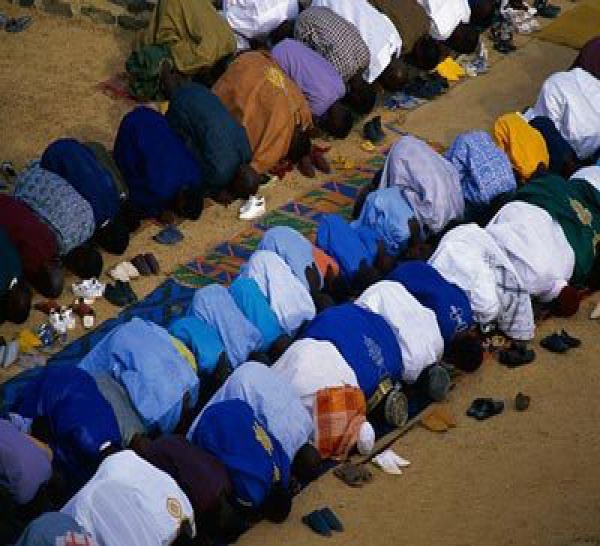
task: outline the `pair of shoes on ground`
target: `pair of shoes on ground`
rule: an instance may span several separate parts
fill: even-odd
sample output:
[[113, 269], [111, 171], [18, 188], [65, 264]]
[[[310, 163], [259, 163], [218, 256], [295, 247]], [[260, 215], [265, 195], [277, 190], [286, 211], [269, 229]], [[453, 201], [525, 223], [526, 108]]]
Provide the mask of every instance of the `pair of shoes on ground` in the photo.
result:
[[184, 237], [181, 231], [174, 225], [170, 224], [159, 231], [153, 238], [158, 243], [166, 245], [173, 245], [183, 240]]
[[581, 346], [581, 340], [569, 335], [564, 329], [560, 333], [556, 332], [542, 339], [540, 343], [541, 346], [553, 353], [562, 354], [573, 348], [577, 348]]
[[118, 280], [113, 284], [107, 285], [104, 295], [105, 299], [110, 303], [118, 307], [124, 307], [137, 302], [138, 298], [128, 282]]
[[493, 25], [490, 30], [490, 36], [493, 42], [493, 46], [495, 50], [503, 54], [507, 54], [516, 50], [516, 47], [513, 42], [513, 26], [509, 21], [503, 20]]
[[59, 309], [54, 309], [49, 312], [49, 322], [56, 332], [60, 335], [64, 335], [68, 332], [66, 331], [75, 329], [76, 323], [72, 309], [63, 306]]
[[366, 122], [363, 128], [363, 137], [374, 144], [378, 144], [382, 142], [385, 138], [385, 134], [382, 128], [381, 118], [380, 116], [376, 116], [370, 120]]
[[255, 195], [250, 197], [247, 201], [243, 203], [239, 210], [239, 218], [242, 220], [253, 220], [260, 217], [265, 214], [266, 210], [266, 201], [264, 196]]
[[498, 359], [501, 364], [509, 368], [516, 368], [531, 363], [535, 358], [535, 353], [533, 349], [529, 349], [523, 344], [517, 343], [513, 343], [507, 348], [498, 352]]
[[504, 401], [491, 398], [476, 398], [468, 409], [466, 415], [480, 421], [484, 420], [499, 414], [504, 410]]
[[447, 404], [432, 404], [426, 411], [424, 416], [420, 418], [420, 423], [423, 427], [432, 432], [446, 432], [451, 428], [456, 427], [456, 420]]
[[105, 289], [105, 285], [95, 278], [93, 278], [80, 281], [82, 282], [72, 284], [72, 292], [76, 298], [83, 298], [84, 302], [89, 305], [93, 304], [94, 300], [103, 296]]
[[15, 33], [21, 32], [30, 26], [32, 22], [32, 18], [29, 16], [23, 16], [15, 18], [10, 17], [0, 14], [0, 30], [4, 29], [6, 32]]
[[144, 276], [157, 275], [160, 271], [160, 266], [154, 254], [150, 253], [139, 254], [128, 262], [126, 261], [120, 263], [111, 270], [110, 269], [109, 274], [115, 281], [127, 282], [140, 276], [140, 275]]
[[548, 0], [535, 0], [534, 7], [538, 15], [544, 18], [548, 18], [552, 19], [557, 17], [561, 11], [560, 7], [555, 5], [549, 4]]
[[333, 511], [328, 507], [323, 507], [304, 516], [301, 521], [317, 534], [328, 537], [332, 535], [332, 531], [339, 532], [343, 532], [344, 528], [343, 525]]

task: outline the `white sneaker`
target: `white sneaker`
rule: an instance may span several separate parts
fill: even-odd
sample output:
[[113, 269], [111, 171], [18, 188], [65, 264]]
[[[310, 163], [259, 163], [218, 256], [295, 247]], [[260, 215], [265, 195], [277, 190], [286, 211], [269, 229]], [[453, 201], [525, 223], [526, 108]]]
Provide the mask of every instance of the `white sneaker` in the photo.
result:
[[64, 308], [61, 312], [61, 317], [65, 324], [67, 330], [71, 330], [75, 329], [76, 325], [76, 323], [75, 319], [73, 315], [72, 309], [68, 308]]
[[53, 329], [60, 335], [66, 334], [67, 326], [60, 313], [55, 311], [54, 311], [49, 314], [49, 322]]
[[129, 282], [130, 278], [129, 274], [124, 266], [124, 263], [119, 264], [109, 271], [109, 276], [114, 280], [124, 282]]
[[240, 208], [240, 214], [246, 213], [248, 211], [252, 208], [257, 206], [264, 205], [265, 201], [264, 197], [260, 197], [256, 195], [250, 197]]
[[239, 218], [242, 220], [252, 220], [260, 217], [265, 214], [266, 210], [266, 204], [264, 198], [256, 199], [246, 208], [240, 212]]
[[103, 296], [105, 285], [94, 278], [84, 280], [79, 283], [73, 283], [72, 288], [73, 294], [78, 298], [83, 298], [85, 303], [89, 305], [93, 304], [95, 299]]
[[130, 262], [126, 261], [125, 261], [120, 264], [120, 265], [128, 276], [129, 278], [130, 279], [137, 278], [141, 275], [140, 274], [136, 267]]

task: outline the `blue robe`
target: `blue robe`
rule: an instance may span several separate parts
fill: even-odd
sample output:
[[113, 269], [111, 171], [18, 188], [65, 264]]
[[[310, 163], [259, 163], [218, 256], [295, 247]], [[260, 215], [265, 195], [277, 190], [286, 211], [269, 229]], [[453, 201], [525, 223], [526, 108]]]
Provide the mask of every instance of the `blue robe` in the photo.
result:
[[211, 453], [227, 467], [237, 499], [244, 506], [256, 509], [260, 508], [273, 485], [279, 482], [284, 488], [288, 486], [290, 474], [290, 460], [277, 440], [259, 424], [251, 407], [239, 398], [215, 403], [205, 409], [191, 437], [192, 443]]
[[378, 248], [377, 249], [378, 239], [376, 232], [372, 229], [364, 226], [353, 228], [339, 215], [329, 214], [322, 217], [317, 230], [316, 245], [335, 260], [339, 264], [342, 275], [349, 281], [353, 278], [363, 261], [369, 266], [373, 264], [377, 256]]
[[167, 331], [154, 323], [137, 318], [132, 320], [116, 327], [97, 344], [81, 361], [78, 366], [91, 373], [100, 372], [108, 373], [125, 388], [145, 427], [150, 431], [157, 429], [163, 433], [172, 432], [180, 421], [184, 394], [189, 393], [191, 405], [195, 405], [198, 395], [199, 381], [191, 367], [176, 349]]
[[101, 227], [117, 215], [120, 205], [120, 194], [117, 186], [110, 172], [99, 162], [91, 149], [73, 139], [60, 139], [49, 145], [41, 159], [41, 167], [58, 175], [67, 180], [80, 195], [89, 203], [93, 210], [96, 227]]
[[215, 328], [224, 346], [231, 365], [235, 368], [247, 360], [248, 356], [251, 352], [256, 351], [263, 345], [263, 340], [260, 332], [243, 314], [237, 306], [231, 295], [225, 287], [218, 284], [212, 284], [196, 291], [188, 314], [200, 319]]
[[196, 360], [198, 366], [199, 372], [209, 375], [213, 372], [219, 360], [221, 353], [225, 352], [225, 348], [216, 329], [200, 319], [193, 317], [186, 317], [175, 320], [169, 327], [169, 333], [173, 336], [181, 341], [193, 354]]
[[355, 373], [360, 387], [367, 398], [371, 397], [384, 379], [389, 378], [394, 382], [401, 380], [403, 369], [401, 350], [393, 330], [383, 317], [352, 303], [348, 303], [325, 309], [306, 327], [301, 337], [330, 342], [335, 346]]
[[260, 351], [268, 351], [274, 341], [276, 341], [284, 332], [280, 325], [276, 316], [258, 285], [253, 279], [249, 278], [238, 277], [229, 287], [229, 291], [237, 306], [249, 322], [253, 324], [261, 334], [263, 342], [259, 348]]
[[465, 292], [455, 284], [449, 282], [432, 266], [425, 262], [411, 261], [400, 264], [388, 275], [387, 279], [401, 283], [412, 296], [420, 303], [434, 312], [445, 344], [450, 343], [457, 334], [470, 328], [474, 323], [473, 314], [469, 300]]
[[157, 112], [146, 107], [138, 107], [124, 117], [119, 128], [114, 147], [114, 158], [127, 184], [131, 203], [145, 218], [159, 215], [165, 208], [169, 206], [182, 189], [189, 188], [202, 192], [202, 181], [200, 165], [177, 134], [171, 129], [163, 116]]
[[94, 470], [94, 466], [99, 460], [100, 449], [107, 441], [118, 447], [122, 444], [118, 422], [111, 406], [100, 392], [93, 377], [86, 372], [76, 367], [68, 366], [63, 367], [49, 366], [31, 381], [23, 391], [15, 409], [17, 413], [30, 418], [45, 416], [49, 419], [51, 434], [50, 446], [61, 469], [65, 470], [68, 478], [79, 481], [89, 478]]

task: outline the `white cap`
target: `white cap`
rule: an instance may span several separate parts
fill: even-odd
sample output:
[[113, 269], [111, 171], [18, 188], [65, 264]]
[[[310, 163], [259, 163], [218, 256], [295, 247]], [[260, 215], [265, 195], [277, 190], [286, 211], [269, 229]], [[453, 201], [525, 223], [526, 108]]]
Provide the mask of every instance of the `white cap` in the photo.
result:
[[359, 438], [357, 444], [357, 449], [361, 455], [369, 455], [372, 451], [374, 447], [375, 441], [375, 432], [371, 424], [366, 420], [361, 426], [359, 430]]

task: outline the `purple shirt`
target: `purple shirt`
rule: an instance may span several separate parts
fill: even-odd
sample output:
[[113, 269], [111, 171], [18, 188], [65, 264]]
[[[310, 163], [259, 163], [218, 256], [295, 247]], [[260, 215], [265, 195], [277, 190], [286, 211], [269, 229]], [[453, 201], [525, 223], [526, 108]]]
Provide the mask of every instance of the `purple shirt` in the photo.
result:
[[10, 422], [2, 419], [0, 423], [0, 485], [4, 486], [12, 495], [16, 503], [22, 505], [27, 503], [33, 499], [41, 485], [49, 480], [51, 476], [51, 465], [48, 456], [30, 439]]
[[271, 54], [283, 71], [301, 90], [308, 102], [314, 116], [322, 116], [331, 106], [335, 102], [343, 97], [347, 92], [342, 78], [333, 65], [318, 53], [312, 50], [299, 41], [291, 39], [285, 39], [272, 49]]

